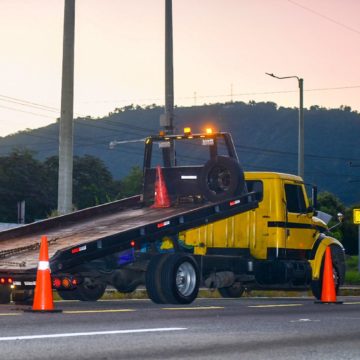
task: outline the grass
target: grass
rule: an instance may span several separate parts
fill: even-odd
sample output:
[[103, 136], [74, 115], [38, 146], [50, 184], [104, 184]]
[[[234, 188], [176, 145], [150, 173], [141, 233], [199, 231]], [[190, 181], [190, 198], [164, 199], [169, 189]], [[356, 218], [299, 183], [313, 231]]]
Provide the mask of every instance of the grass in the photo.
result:
[[360, 284], [360, 274], [358, 270], [358, 256], [348, 256], [346, 260], [346, 269], [345, 284], [350, 285], [355, 285]]

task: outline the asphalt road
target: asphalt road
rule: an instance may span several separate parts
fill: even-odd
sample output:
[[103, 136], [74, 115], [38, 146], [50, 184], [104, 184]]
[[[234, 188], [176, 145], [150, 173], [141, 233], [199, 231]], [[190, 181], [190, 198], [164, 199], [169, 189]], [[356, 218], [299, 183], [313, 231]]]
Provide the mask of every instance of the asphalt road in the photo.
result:
[[11, 305], [0, 305], [0, 359], [8, 360], [39, 359], [215, 359], [360, 359], [360, 297], [343, 297], [343, 305], [333, 305], [315, 304], [312, 298], [290, 298], [199, 299], [191, 305], [183, 306], [156, 305], [147, 300], [132, 300], [102, 301], [95, 303], [67, 302], [57, 302], [55, 307], [64, 310], [59, 314], [36, 314], [23, 312], [24, 306]]

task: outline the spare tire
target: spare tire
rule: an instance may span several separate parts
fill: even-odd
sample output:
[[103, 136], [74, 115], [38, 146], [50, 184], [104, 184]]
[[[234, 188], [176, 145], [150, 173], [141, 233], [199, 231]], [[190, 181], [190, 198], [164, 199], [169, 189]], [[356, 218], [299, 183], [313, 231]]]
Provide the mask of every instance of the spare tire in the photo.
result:
[[204, 166], [200, 179], [200, 185], [203, 190], [202, 194], [208, 201], [215, 202], [239, 195], [244, 191], [245, 185], [244, 173], [239, 164], [238, 161], [233, 158], [222, 156], [217, 156], [207, 162]]

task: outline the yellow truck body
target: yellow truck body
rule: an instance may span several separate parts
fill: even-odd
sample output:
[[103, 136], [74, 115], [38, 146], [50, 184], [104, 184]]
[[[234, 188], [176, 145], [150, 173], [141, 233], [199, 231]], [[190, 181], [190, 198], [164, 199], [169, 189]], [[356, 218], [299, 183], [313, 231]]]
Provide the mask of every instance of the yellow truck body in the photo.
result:
[[[249, 258], [257, 261], [296, 260], [304, 260], [310, 264], [312, 276], [312, 283], [319, 285], [323, 255], [327, 246], [332, 246], [335, 256], [344, 251], [340, 242], [327, 234], [327, 225], [318, 218], [310, 206], [303, 181], [300, 177], [288, 174], [269, 172], [245, 172], [245, 178], [249, 191], [256, 191], [259, 204], [257, 208], [222, 220], [185, 231], [180, 234], [180, 239], [188, 246], [194, 247], [194, 254], [205, 255], [217, 250], [223, 249], [243, 251]], [[342, 278], [344, 271], [343, 256], [339, 256], [338, 273]]]

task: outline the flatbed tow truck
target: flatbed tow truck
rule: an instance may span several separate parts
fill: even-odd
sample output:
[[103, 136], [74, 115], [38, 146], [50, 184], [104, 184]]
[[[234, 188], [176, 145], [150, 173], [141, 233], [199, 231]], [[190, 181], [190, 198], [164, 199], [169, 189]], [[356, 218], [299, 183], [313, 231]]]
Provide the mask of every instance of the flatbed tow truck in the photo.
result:
[[[33, 295], [40, 239], [43, 234], [48, 237], [50, 264], [53, 286], [63, 299], [75, 299], [83, 301], [97, 301], [104, 293], [107, 285], [111, 285], [121, 292], [132, 292], [140, 285], [145, 285], [150, 299], [157, 303], [189, 304], [196, 298], [200, 284], [219, 291], [223, 297], [240, 297], [246, 289], [311, 289], [316, 297], [320, 298], [324, 252], [328, 245], [332, 250], [334, 274], [337, 289], [343, 282], [345, 273], [344, 250], [340, 242], [329, 235], [327, 225], [315, 216], [317, 211], [309, 203], [302, 179], [293, 175], [274, 173], [243, 173], [230, 133], [210, 132], [194, 135], [189, 128], [184, 134], [148, 136], [145, 140], [143, 194], [0, 232], [0, 303], [31, 301]], [[166, 209], [153, 207], [157, 167], [162, 160], [161, 170], [172, 205]], [[171, 163], [170, 150], [175, 149], [175, 164]]]

